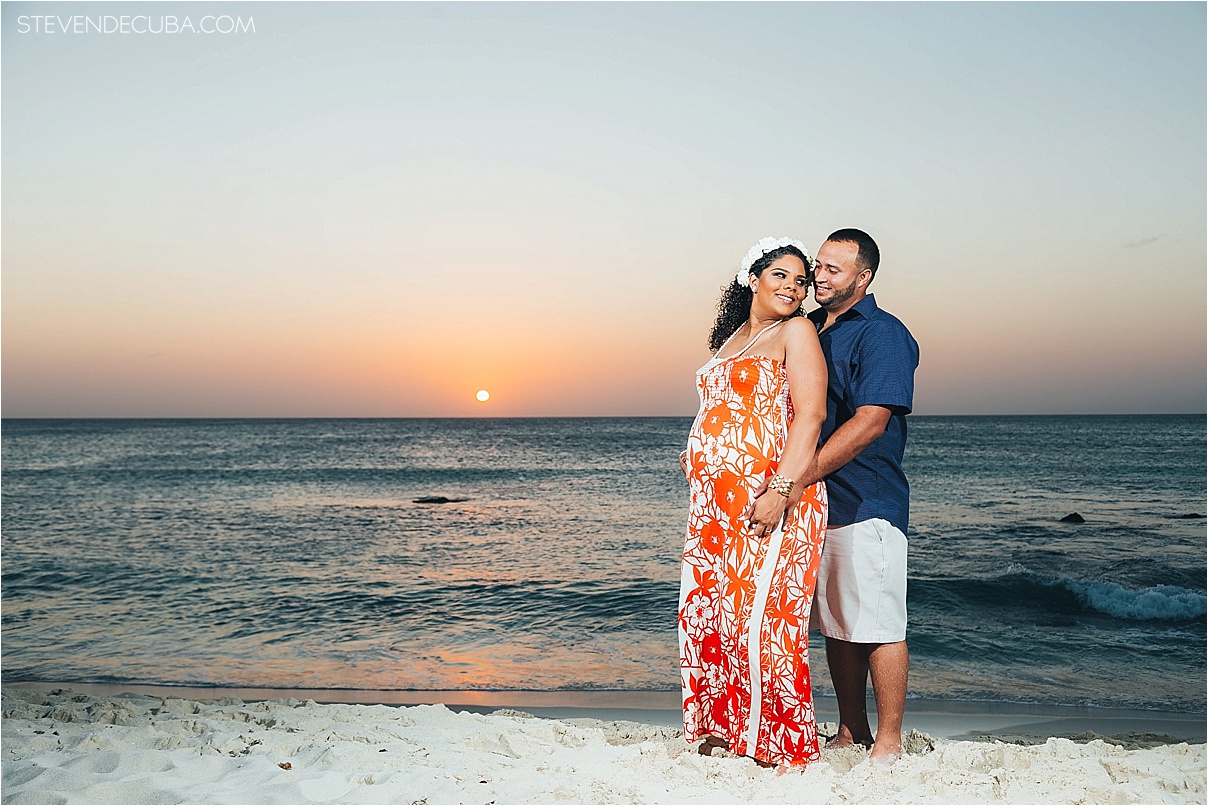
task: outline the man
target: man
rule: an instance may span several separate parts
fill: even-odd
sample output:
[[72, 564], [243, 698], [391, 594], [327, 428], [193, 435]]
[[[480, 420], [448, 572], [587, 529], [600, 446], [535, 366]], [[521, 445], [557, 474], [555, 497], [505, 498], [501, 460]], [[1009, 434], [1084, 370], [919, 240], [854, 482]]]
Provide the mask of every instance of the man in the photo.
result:
[[[817, 328], [828, 369], [827, 417], [819, 437], [823, 443], [809, 472], [798, 482], [799, 488], [825, 477], [829, 501], [829, 521], [820, 566], [811, 624], [826, 635], [828, 664], [839, 705], [839, 732], [829, 747], [872, 743], [870, 762], [890, 765], [901, 755], [901, 724], [904, 710], [909, 659], [906, 641], [906, 563], [909, 490], [902, 463], [907, 431], [905, 417], [912, 409], [913, 375], [918, 363], [918, 346], [903, 323], [878, 307], [868, 290], [879, 265], [879, 250], [872, 238], [858, 229], [842, 229], [830, 235], [819, 250], [815, 267], [815, 298], [821, 307], [808, 315]], [[871, 670], [878, 725], [874, 741], [866, 710], [866, 684]]]

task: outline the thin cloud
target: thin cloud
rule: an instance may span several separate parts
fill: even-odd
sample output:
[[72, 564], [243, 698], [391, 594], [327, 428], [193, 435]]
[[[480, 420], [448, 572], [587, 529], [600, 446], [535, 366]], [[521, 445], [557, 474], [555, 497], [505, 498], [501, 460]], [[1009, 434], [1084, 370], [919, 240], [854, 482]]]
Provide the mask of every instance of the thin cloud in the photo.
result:
[[1159, 240], [1160, 235], [1151, 235], [1132, 242], [1128, 242], [1124, 244], [1124, 248], [1137, 248], [1149, 245]]

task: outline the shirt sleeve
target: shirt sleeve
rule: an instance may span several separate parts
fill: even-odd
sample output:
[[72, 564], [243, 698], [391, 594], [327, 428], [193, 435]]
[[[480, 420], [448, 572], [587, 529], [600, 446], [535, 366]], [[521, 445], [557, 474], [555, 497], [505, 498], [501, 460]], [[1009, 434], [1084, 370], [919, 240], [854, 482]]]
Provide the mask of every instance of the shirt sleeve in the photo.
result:
[[864, 332], [857, 350], [857, 360], [852, 379], [852, 396], [855, 407], [871, 405], [885, 406], [898, 414], [907, 414], [913, 409], [914, 373], [919, 361], [918, 345], [905, 326], [895, 320], [871, 322]]

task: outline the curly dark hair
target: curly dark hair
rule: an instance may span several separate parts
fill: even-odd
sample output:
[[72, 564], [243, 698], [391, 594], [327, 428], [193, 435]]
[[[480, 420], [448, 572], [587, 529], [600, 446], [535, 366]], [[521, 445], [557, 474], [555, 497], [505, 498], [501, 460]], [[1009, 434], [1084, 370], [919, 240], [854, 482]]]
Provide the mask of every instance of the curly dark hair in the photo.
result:
[[[709, 350], [716, 352], [727, 339], [749, 320], [753, 293], [749, 287], [738, 284], [737, 280], [731, 280], [729, 284], [722, 287], [722, 295], [717, 304], [717, 316], [709, 337]], [[793, 245], [772, 249], [753, 263], [750, 272], [760, 277], [762, 272], [778, 258], [787, 255], [793, 255], [801, 259], [805, 265], [807, 276], [807, 288], [813, 285], [814, 279], [813, 265], [810, 259]], [[804, 316], [804, 309], [800, 306], [794, 316]]]

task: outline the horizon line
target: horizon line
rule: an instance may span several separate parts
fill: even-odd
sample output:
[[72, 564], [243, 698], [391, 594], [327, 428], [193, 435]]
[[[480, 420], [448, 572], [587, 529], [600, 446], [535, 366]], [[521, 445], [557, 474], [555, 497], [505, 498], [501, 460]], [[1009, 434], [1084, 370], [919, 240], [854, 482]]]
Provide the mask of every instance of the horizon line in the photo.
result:
[[[650, 414], [646, 415], [508, 415], [504, 416], [444, 415], [260, 415], [253, 416], [223, 415], [212, 416], [200, 415], [98, 415], [76, 416], [0, 416], [0, 421], [16, 420], [63, 421], [94, 420], [134, 421], [141, 420], [208, 421], [263, 420], [269, 421], [294, 420], [509, 420], [610, 419], [693, 419], [695, 414]], [[911, 418], [945, 417], [1184, 417], [1196, 416], [1208, 417], [1208, 411], [1200, 412], [1049, 412], [1009, 413], [946, 413], [908, 414]]]

